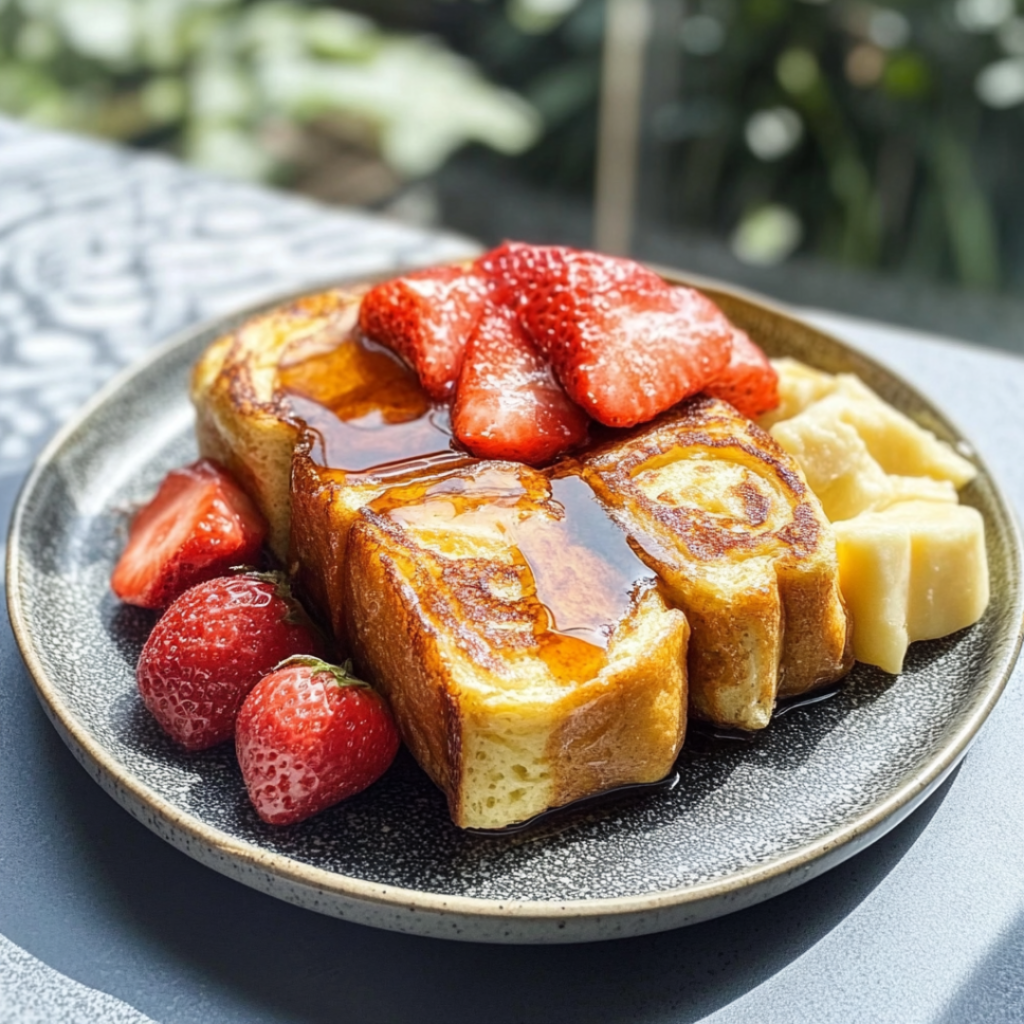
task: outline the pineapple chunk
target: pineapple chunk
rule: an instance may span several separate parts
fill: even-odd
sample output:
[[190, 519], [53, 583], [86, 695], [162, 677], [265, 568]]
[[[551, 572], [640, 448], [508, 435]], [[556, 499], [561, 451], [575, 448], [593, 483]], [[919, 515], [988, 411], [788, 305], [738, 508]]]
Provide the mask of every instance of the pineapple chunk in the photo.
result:
[[836, 390], [838, 381], [836, 377], [813, 368], [793, 358], [785, 357], [770, 361], [778, 376], [778, 389], [780, 404], [757, 421], [765, 430], [769, 430], [775, 423], [792, 418], [820, 399]]
[[792, 419], [777, 423], [771, 430], [771, 436], [798, 462], [810, 488], [820, 500], [827, 518], [834, 523], [891, 503], [892, 491], [889, 479], [854, 428], [826, 410], [824, 414], [819, 411], [823, 403], [816, 403]]
[[834, 394], [817, 404], [820, 414], [834, 416], [853, 427], [865, 443], [869, 452], [886, 473], [908, 476], [925, 476], [952, 482], [958, 490], [975, 477], [976, 471], [971, 463], [956, 453], [951, 446], [917, 424], [880, 398], [856, 377], [848, 373], [837, 376], [838, 387]]
[[975, 509], [945, 501], [918, 501], [900, 502], [880, 511], [868, 512], [835, 525], [841, 589], [854, 620], [853, 640], [855, 657], [891, 673], [900, 673], [908, 644], [916, 640], [941, 637], [973, 624], [981, 617], [990, 598], [982, 516]]
[[948, 445], [891, 407], [851, 375], [838, 375], [836, 390], [806, 407], [802, 412], [771, 427], [771, 435], [798, 461], [812, 490], [819, 498], [830, 521], [847, 520], [865, 511], [881, 509], [898, 501], [916, 498], [946, 502], [955, 500], [955, 491], [974, 477], [975, 468]]
[[911, 476], [889, 475], [890, 493], [889, 504], [917, 500], [940, 502], [956, 504], [958, 500], [957, 489], [950, 480], [939, 480], [926, 476]]

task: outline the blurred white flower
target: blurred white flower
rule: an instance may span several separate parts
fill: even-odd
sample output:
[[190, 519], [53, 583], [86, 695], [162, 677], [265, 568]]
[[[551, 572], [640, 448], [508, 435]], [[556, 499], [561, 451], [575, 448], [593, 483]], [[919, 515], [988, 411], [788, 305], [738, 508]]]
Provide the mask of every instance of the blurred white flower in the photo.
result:
[[991, 32], [996, 29], [1013, 15], [1015, 9], [1014, 0], [957, 0], [954, 10], [957, 21], [966, 31], [977, 33]]
[[788, 107], [781, 106], [755, 112], [748, 120], [745, 127], [745, 138], [748, 146], [755, 156], [766, 161], [777, 160], [793, 150], [799, 143], [803, 135], [803, 124], [797, 112]]
[[548, 32], [554, 28], [579, 6], [581, 0], [510, 0], [508, 7], [508, 16], [511, 23], [524, 32], [538, 34]]
[[454, 150], [467, 141], [478, 141], [506, 154], [522, 150], [535, 139], [541, 127], [538, 112], [514, 94], [488, 83], [472, 64], [422, 37], [383, 41], [371, 58], [358, 64], [335, 64], [295, 56], [271, 55], [260, 64], [260, 83], [273, 108], [298, 115], [340, 109], [375, 126], [383, 158], [402, 175], [414, 177], [435, 171]]
[[803, 230], [800, 218], [789, 208], [779, 204], [768, 204], [748, 213], [740, 222], [731, 237], [731, 248], [736, 257], [745, 263], [765, 266], [779, 264], [794, 252], [802, 240]]
[[907, 18], [901, 13], [891, 9], [884, 8], [873, 11], [868, 19], [867, 34], [871, 41], [884, 49], [897, 49], [905, 45], [910, 36], [910, 24]]
[[116, 61], [128, 61], [133, 55], [138, 36], [138, 10], [131, 0], [62, 0], [57, 8], [57, 20], [69, 45], [78, 52], [87, 57]]
[[268, 176], [272, 168], [272, 157], [254, 138], [251, 133], [235, 125], [215, 120], [200, 120], [192, 125], [186, 141], [186, 154], [190, 162], [209, 171], [227, 176], [253, 180], [259, 180]]
[[1006, 58], [989, 64], [979, 73], [975, 82], [975, 91], [980, 100], [988, 106], [998, 109], [1005, 109], [1024, 102], [1024, 58]]
[[685, 50], [693, 55], [702, 56], [710, 55], [720, 50], [725, 41], [725, 28], [720, 20], [707, 14], [695, 14], [684, 21], [680, 29], [680, 43]]
[[255, 97], [249, 78], [230, 60], [211, 59], [201, 62], [191, 77], [190, 86], [190, 104], [193, 115], [201, 119], [242, 120], [254, 109]]

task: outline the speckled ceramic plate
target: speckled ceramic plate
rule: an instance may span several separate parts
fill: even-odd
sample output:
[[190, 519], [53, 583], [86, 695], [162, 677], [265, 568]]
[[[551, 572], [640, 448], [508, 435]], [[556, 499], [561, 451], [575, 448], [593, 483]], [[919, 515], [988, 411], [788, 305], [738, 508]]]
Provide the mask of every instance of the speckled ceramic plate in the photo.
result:
[[[87, 770], [121, 805], [170, 843], [220, 872], [293, 903], [358, 922], [427, 935], [483, 941], [542, 942], [593, 940], [667, 929], [726, 913], [787, 890], [839, 863], [882, 835], [921, 802], [957, 764], [1004, 686], [1019, 648], [1022, 611], [1020, 546], [1012, 515], [985, 468], [962, 496], [985, 516], [994, 600], [981, 623], [948, 639], [915, 645], [900, 678], [860, 665], [831, 699], [787, 712], [750, 742], [689, 741], [679, 763], [680, 784], [624, 802], [578, 811], [511, 836], [474, 836], [452, 827], [441, 795], [406, 754], [371, 789], [307, 823], [281, 830], [262, 825], [248, 804], [231, 746], [196, 755], [182, 754], [157, 728], [136, 697], [133, 666], [154, 616], [117, 603], [106, 583], [124, 539], [127, 508], [150, 495], [165, 471], [196, 456], [186, 384], [190, 366], [204, 347], [240, 316], [189, 332], [109, 387], [50, 444], [25, 485], [13, 520], [8, 564], [11, 619], [47, 715]], [[963, 441], [941, 413], [893, 374], [832, 338], [750, 299], [720, 291], [714, 297], [774, 355], [789, 353], [830, 371], [853, 370], [891, 402], [963, 449]]]

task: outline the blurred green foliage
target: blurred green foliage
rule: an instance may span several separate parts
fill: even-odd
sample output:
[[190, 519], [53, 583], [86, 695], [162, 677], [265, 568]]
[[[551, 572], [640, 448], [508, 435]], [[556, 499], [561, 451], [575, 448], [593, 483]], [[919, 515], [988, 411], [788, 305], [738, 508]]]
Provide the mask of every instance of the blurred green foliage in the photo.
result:
[[[726, 237], [739, 257], [754, 262], [778, 262], [797, 250], [846, 264], [889, 269], [986, 288], [1002, 285], [1024, 289], [1024, 205], [1020, 201], [1020, 167], [1024, 159], [1024, 23], [1018, 0], [647, 0], [654, 13], [640, 203], [643, 218], [661, 229]], [[515, 162], [533, 180], [585, 195], [592, 190], [604, 0], [511, 0], [485, 4], [455, 0], [430, 6], [460, 13], [445, 20], [446, 33], [492, 77], [522, 92], [544, 116], [546, 129], [540, 142]]]
[[540, 123], [536, 114], [521, 98], [488, 82], [474, 66], [435, 38], [385, 32], [366, 16], [285, 0], [0, 0], [0, 110], [35, 122], [98, 134], [133, 143], [161, 145], [206, 168], [252, 178], [281, 178], [302, 155], [309, 142], [302, 129], [312, 126], [377, 155], [401, 179], [431, 173], [461, 145], [471, 140], [510, 154], [533, 143]]
[[[1003, 56], [995, 30], [1013, 19], [1013, 7], [1002, 0], [963, 0], [957, 5], [926, 0], [910, 0], [882, 5], [855, 0], [810, 3], [799, 0], [753, 0], [731, 3], [707, 2], [692, 7], [681, 23], [682, 109], [695, 102], [717, 104], [718, 118], [703, 131], [660, 133], [674, 186], [667, 213], [672, 220], [734, 232], [734, 248], [746, 222], [770, 209], [790, 213], [808, 250], [849, 264], [910, 270], [989, 288], [999, 283], [1005, 270], [999, 235], [1000, 207], [1016, 207], [1016, 184], [1003, 166], [1005, 130], [1021, 124], [1018, 112], [995, 111], [975, 83], [986, 66]], [[687, 29], [697, 17], [714, 18], [723, 26], [721, 47], [710, 53], [688, 45]], [[748, 252], [747, 257], [769, 261], [784, 255], [795, 234], [791, 232]]]
[[[726, 238], [739, 258], [756, 263], [780, 262], [797, 251], [852, 265], [901, 271], [983, 287], [1024, 288], [1024, 206], [1019, 199], [1024, 127], [1024, 0], [647, 0], [655, 15], [643, 133], [640, 220], [661, 230]], [[332, 4], [289, 0], [0, 0], [0, 110], [43, 122], [167, 148], [209, 168], [260, 178], [294, 181], [319, 195], [327, 192], [309, 176], [339, 177], [347, 153], [373, 154], [368, 186], [343, 195], [358, 202], [434, 171], [467, 141], [481, 143], [477, 161], [502, 160], [502, 171], [588, 201], [593, 183], [605, 0], [354, 0]]]

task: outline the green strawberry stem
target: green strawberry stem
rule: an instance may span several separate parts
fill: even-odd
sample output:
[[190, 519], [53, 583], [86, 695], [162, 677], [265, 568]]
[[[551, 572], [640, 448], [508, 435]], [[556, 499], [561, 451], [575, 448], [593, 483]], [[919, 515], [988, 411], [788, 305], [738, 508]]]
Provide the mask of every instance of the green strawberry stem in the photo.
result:
[[281, 662], [272, 670], [276, 672], [285, 668], [298, 666], [307, 667], [314, 673], [326, 673], [332, 676], [339, 687], [346, 687], [350, 686], [373, 689], [370, 684], [352, 674], [352, 661], [348, 660], [341, 666], [331, 664], [311, 655], [292, 655]]
[[248, 565], [231, 566], [231, 574], [244, 575], [273, 585], [279, 588], [284, 588], [285, 593], [290, 597], [291, 593], [290, 585], [286, 576], [281, 570], [260, 571], [256, 567]]

